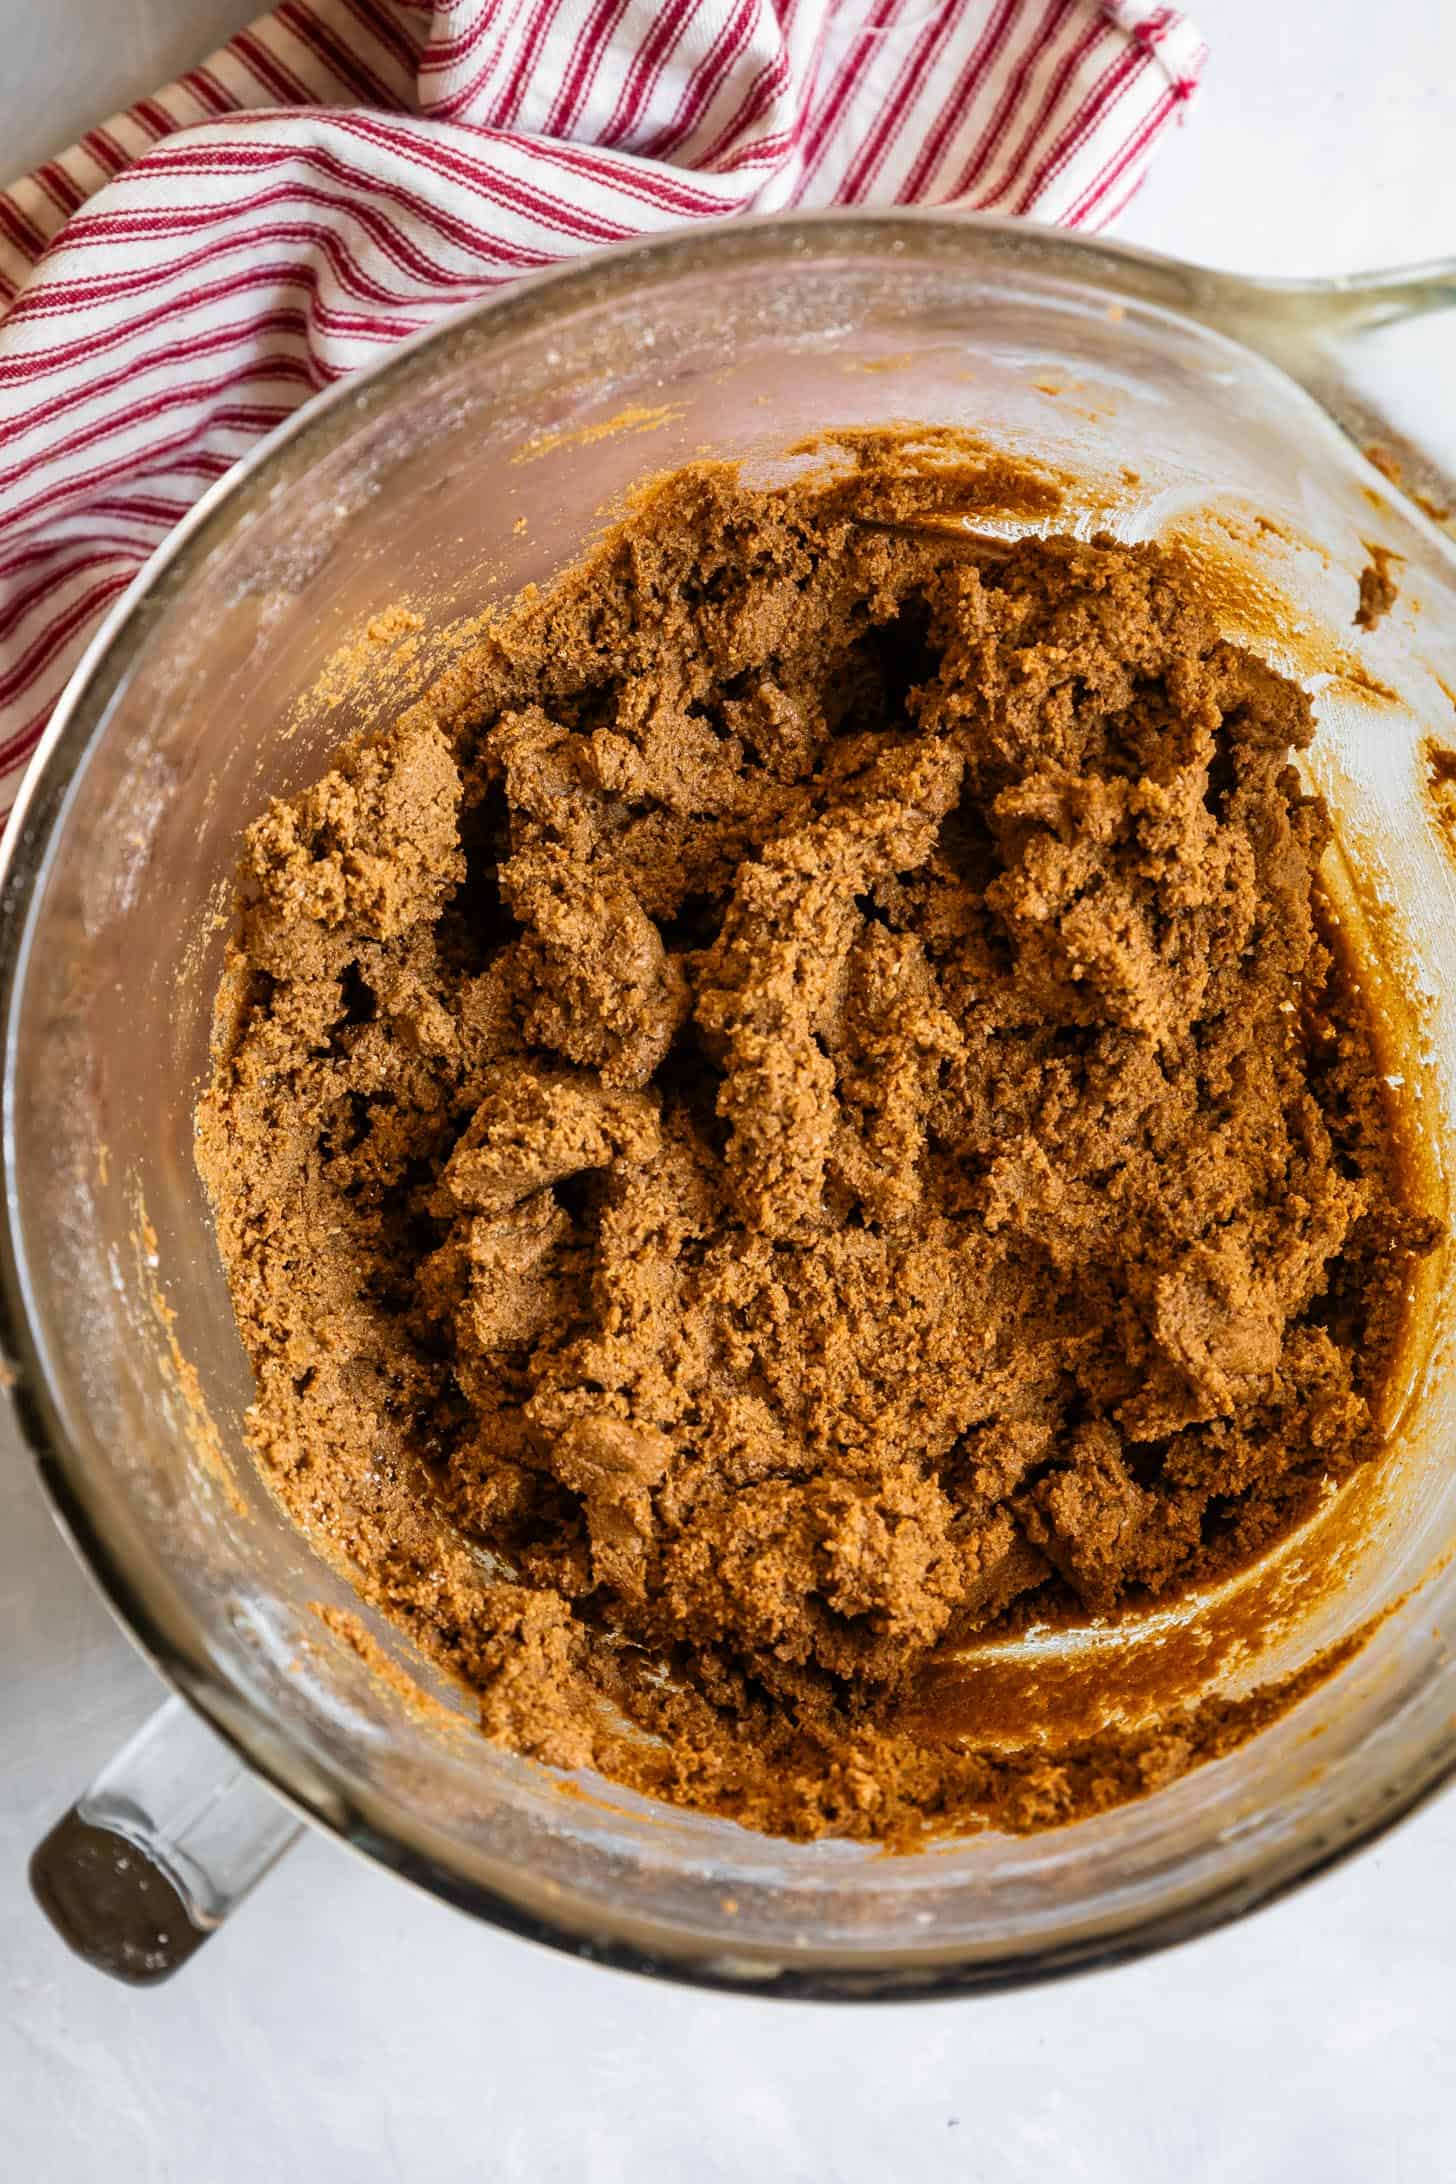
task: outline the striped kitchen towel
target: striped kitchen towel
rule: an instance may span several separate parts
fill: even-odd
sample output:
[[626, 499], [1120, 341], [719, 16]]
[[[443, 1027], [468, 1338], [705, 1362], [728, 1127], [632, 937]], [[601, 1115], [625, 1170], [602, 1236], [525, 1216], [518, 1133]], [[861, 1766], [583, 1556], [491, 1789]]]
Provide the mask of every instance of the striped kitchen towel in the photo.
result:
[[448, 308], [567, 255], [688, 221], [799, 205], [949, 203], [1080, 226], [1105, 226], [1138, 188], [1154, 145], [1196, 91], [1205, 48], [1184, 16], [1137, 0], [434, 0], [285, 0], [205, 62], [0, 195], [0, 815], [68, 675], [102, 615], [201, 491], [300, 403]]

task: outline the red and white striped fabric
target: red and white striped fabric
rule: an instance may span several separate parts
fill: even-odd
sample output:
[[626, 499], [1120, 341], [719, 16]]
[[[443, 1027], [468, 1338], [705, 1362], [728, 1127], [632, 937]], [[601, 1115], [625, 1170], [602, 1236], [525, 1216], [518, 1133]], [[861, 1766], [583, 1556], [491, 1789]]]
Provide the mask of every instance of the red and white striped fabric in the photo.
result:
[[1174, 10], [1131, 0], [435, 0], [285, 0], [210, 59], [0, 195], [0, 814], [88, 635], [197, 494], [302, 401], [445, 310], [566, 255], [693, 220], [799, 204], [955, 203], [1075, 225], [1104, 226], [1136, 191], [1155, 143], [1194, 93], [1205, 55], [1194, 27]]

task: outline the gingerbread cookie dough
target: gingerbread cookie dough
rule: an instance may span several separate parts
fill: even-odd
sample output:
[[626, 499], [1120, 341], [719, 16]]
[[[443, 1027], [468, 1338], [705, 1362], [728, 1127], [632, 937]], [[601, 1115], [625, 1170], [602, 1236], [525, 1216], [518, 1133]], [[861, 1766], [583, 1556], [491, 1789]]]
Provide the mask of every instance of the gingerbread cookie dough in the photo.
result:
[[696, 465], [657, 483], [580, 567], [515, 603], [398, 726], [253, 824], [199, 1150], [257, 1388], [251, 1439], [275, 1492], [367, 1595], [478, 1695], [485, 1733], [521, 1751], [782, 1832], [908, 1838], [921, 1826], [1039, 1825], [1132, 1793], [1177, 1764], [1149, 1743], [1052, 1754], [936, 1743], [911, 1701], [930, 1657], [1012, 1618], [1102, 1616], [1206, 1581], [1265, 1548], [1377, 1448], [1372, 1413], [1397, 1340], [1411, 1260], [1435, 1231], [1408, 1203], [1362, 1004], [1321, 934], [1315, 877], [1328, 823], [1289, 763], [1313, 732], [1307, 698], [1212, 627], [1177, 559], [1152, 546], [922, 533], [925, 480], [867, 444], [849, 474], [754, 490], [724, 466]]
[[1399, 591], [1395, 570], [1400, 567], [1403, 557], [1389, 549], [1373, 544], [1367, 544], [1368, 561], [1361, 571], [1358, 581], [1358, 603], [1354, 619], [1357, 627], [1368, 630], [1375, 628], [1397, 601]]

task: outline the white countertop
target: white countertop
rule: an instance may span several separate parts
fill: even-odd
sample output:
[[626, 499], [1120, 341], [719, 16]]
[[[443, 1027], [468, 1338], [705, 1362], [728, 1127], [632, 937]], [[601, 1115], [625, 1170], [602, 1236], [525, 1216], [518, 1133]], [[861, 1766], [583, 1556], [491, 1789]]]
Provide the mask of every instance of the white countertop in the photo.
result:
[[[588, 1968], [470, 1922], [312, 1835], [170, 1987], [130, 1992], [72, 1962], [29, 1901], [23, 1868], [31, 1844], [159, 1695], [53, 1529], [23, 1453], [0, 1438], [0, 1752], [0, 2174], [26, 2184], [309, 2184], [630, 2183], [915, 2184], [1164, 2184], [1364, 2184], [1456, 2180], [1456, 1797], [1449, 1794], [1343, 1870], [1233, 1929], [1155, 1961], [1013, 1997], [850, 2009], [713, 1997]], [[1271, 274], [1335, 271], [1456, 250], [1451, 142], [1456, 103], [1456, 8], [1437, 0], [1203, 0], [1196, 13], [1215, 51], [1204, 101], [1120, 227], [1128, 240]], [[0, 0], [0, 165], [16, 171], [192, 59], [254, 11], [241, 0]], [[1435, 413], [1456, 347], [1456, 322], [1401, 350], [1402, 410], [1451, 440], [1456, 422]]]

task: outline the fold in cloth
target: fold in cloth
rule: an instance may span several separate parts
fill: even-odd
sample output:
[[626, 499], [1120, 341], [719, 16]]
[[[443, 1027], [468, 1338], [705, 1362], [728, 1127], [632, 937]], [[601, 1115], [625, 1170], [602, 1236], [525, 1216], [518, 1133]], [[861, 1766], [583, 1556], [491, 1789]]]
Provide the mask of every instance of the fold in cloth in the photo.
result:
[[703, 219], [796, 206], [949, 203], [1078, 226], [1104, 227], [1136, 191], [1156, 143], [1195, 93], [1206, 50], [1186, 17], [1136, 0], [438, 0], [284, 0], [211, 58], [0, 195], [0, 807], [4, 813], [56, 699], [99, 619], [202, 490], [307, 398], [449, 309], [573, 253]]

